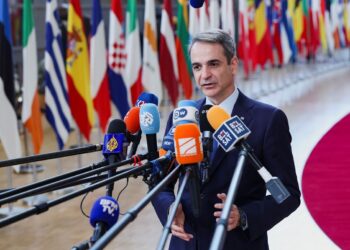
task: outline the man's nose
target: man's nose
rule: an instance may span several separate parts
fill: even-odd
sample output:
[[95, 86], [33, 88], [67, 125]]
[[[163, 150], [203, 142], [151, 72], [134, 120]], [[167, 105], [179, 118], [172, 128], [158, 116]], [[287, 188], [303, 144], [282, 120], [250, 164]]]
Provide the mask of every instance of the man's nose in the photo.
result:
[[202, 71], [202, 77], [206, 79], [210, 77], [211, 76], [211, 72], [209, 67], [207, 66], [203, 66]]

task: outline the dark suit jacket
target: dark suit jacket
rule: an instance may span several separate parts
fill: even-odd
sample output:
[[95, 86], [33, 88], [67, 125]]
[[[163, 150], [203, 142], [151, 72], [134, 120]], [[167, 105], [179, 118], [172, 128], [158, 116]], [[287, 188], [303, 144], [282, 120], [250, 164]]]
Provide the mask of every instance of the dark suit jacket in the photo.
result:
[[[238, 250], [242, 249], [257, 250], [268, 249], [267, 231], [294, 211], [300, 205], [300, 195], [290, 143], [291, 139], [287, 118], [283, 112], [274, 107], [253, 100], [240, 93], [231, 115], [238, 115], [252, 132], [247, 140], [254, 150], [256, 155], [272, 175], [279, 177], [292, 195], [281, 204], [277, 204], [271, 196], [266, 194], [265, 183], [247, 159], [234, 203], [246, 213], [248, 220], [248, 230], [242, 231], [241, 227], [227, 232], [224, 249], [233, 249]], [[235, 149], [226, 153], [219, 146], [209, 170], [209, 181], [200, 187], [201, 210], [199, 218], [195, 218], [192, 213], [190, 192], [187, 188], [181, 200], [185, 215], [185, 230], [195, 236], [191, 241], [186, 242], [176, 237], [171, 238], [170, 249], [178, 250], [187, 249], [208, 249], [212, 239], [216, 224], [214, 216], [214, 204], [219, 202], [217, 193], [227, 193], [237, 161], [239, 149]], [[152, 203], [163, 226], [167, 219], [168, 208], [174, 200], [174, 183], [153, 198]], [[172, 126], [172, 114], [167, 125], [166, 133]], [[204, 105], [205, 99], [197, 100], [198, 108]]]

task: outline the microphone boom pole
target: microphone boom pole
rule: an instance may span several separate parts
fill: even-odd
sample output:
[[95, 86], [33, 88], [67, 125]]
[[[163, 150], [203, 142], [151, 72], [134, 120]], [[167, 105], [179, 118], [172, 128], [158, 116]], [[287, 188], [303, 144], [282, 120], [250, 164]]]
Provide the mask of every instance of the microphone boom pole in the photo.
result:
[[[114, 176], [108, 179], [100, 181], [96, 183], [82, 189], [73, 192], [50, 201], [42, 203], [26, 210], [22, 212], [6, 218], [0, 220], [0, 228], [13, 223], [30, 216], [35, 214], [39, 214], [46, 211], [51, 207], [57, 205], [74, 198], [91, 191], [113, 182], [131, 175], [134, 175], [151, 168], [153, 163], [147, 161], [144, 165]], [[164, 157], [163, 160], [169, 160]]]
[[155, 195], [171, 181], [178, 173], [180, 169], [180, 165], [179, 165], [171, 172], [156, 186], [138, 203], [125, 214], [121, 220], [120, 220], [103, 235], [90, 249], [95, 250], [103, 249], [109, 242], [113, 240], [114, 237], [118, 235], [121, 230], [125, 228], [125, 226], [135, 219], [138, 213], [150, 202], [154, 195]]
[[157, 250], [163, 250], [165, 246], [170, 230], [171, 225], [175, 217], [177, 209], [180, 203], [184, 190], [189, 179], [191, 173], [191, 169], [187, 168], [186, 171], [184, 178], [179, 188], [176, 198], [170, 211], [168, 217], [167, 221], [163, 229], [162, 234], [158, 243]]
[[103, 146], [102, 144], [96, 144], [94, 145], [90, 145], [82, 147], [71, 149], [64, 150], [56, 152], [52, 152], [44, 154], [35, 155], [24, 157], [0, 161], [0, 167], [5, 167], [14, 165], [18, 165], [27, 163], [40, 161], [52, 159], [59, 158], [81, 154], [88, 153], [92, 152], [101, 151]]
[[109, 170], [114, 169], [125, 164], [131, 163], [135, 160], [133, 159], [127, 159], [129, 160], [122, 161], [112, 164], [108, 165], [104, 167], [92, 170], [91, 171], [72, 176], [62, 180], [59, 180], [55, 182], [44, 185], [43, 186], [24, 191], [25, 192], [15, 194], [11, 196], [4, 198], [0, 200], [0, 205], [2, 205], [11, 202], [16, 201], [19, 199], [37, 194], [48, 189], [52, 189], [63, 186], [73, 181], [76, 181], [82, 178], [83, 178]]
[[226, 236], [227, 228], [231, 207], [234, 202], [243, 171], [246, 160], [248, 153], [246, 148], [242, 148], [239, 154], [239, 156], [233, 176], [227, 193], [227, 197], [223, 207], [221, 217], [217, 222], [215, 230], [209, 250], [222, 250]]

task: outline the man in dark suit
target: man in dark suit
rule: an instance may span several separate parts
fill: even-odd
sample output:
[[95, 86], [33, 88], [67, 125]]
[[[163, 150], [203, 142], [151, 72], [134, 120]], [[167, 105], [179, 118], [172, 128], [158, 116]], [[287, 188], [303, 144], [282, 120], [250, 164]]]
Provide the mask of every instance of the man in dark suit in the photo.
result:
[[[271, 196], [266, 194], [265, 183], [251, 164], [247, 160], [240, 182], [235, 200], [230, 213], [224, 249], [247, 249], [252, 250], [269, 249], [268, 244], [267, 231], [293, 212], [300, 205], [300, 195], [290, 143], [291, 139], [287, 118], [282, 111], [269, 105], [258, 102], [247, 97], [235, 87], [235, 77], [238, 67], [238, 61], [233, 40], [230, 35], [220, 30], [210, 30], [194, 36], [189, 47], [189, 51], [194, 77], [198, 85], [206, 97], [197, 101], [198, 109], [205, 104], [219, 105], [229, 114], [239, 116], [252, 132], [247, 140], [262, 163], [273, 176], [278, 176], [291, 194], [283, 203], [277, 204]], [[190, 191], [186, 189], [176, 213], [176, 216], [171, 228], [173, 236], [170, 243], [170, 249], [178, 250], [185, 249], [208, 249], [215, 231], [216, 221], [220, 216], [232, 176], [236, 166], [239, 150], [235, 149], [227, 153], [218, 146], [209, 169], [209, 180], [200, 187], [201, 210], [198, 218], [194, 217], [192, 213]], [[154, 198], [152, 203], [163, 226], [167, 219], [169, 208], [175, 199], [173, 183]], [[167, 125], [166, 134], [172, 125], [172, 114]]]

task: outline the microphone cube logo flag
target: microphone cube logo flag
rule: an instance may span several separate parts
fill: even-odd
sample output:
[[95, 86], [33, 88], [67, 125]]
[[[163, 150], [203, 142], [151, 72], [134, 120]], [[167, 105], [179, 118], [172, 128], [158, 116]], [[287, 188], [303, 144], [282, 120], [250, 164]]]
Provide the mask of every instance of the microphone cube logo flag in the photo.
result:
[[159, 132], [160, 126], [160, 120], [159, 113], [158, 109], [156, 105], [152, 103], [146, 103], [141, 106], [140, 111], [140, 123], [141, 129], [144, 134], [155, 134]]
[[231, 131], [228, 126], [227, 126], [224, 124], [222, 124], [213, 134], [214, 139], [218, 142], [221, 147], [227, 152], [234, 148], [234, 146], [236, 139], [235, 135]]
[[176, 158], [179, 164], [191, 164], [198, 163], [203, 160], [203, 152], [201, 142], [199, 127], [195, 124], [187, 123], [189, 124], [181, 124], [176, 127], [174, 136], [175, 146]]
[[226, 121], [214, 132], [213, 136], [215, 139], [226, 152], [232, 150], [239, 141], [248, 137], [248, 136], [251, 132], [239, 118], [238, 116], [234, 116]]
[[120, 133], [121, 134], [116, 134], [112, 133], [114, 134], [106, 134], [104, 138], [103, 154], [106, 156], [107, 155], [121, 153], [123, 150], [123, 148], [124, 134]]
[[234, 134], [237, 139], [237, 140], [246, 139], [251, 132], [247, 126], [242, 122], [238, 116], [235, 116], [225, 122], [229, 127]]
[[179, 125], [177, 124], [194, 123], [198, 123], [199, 121], [199, 113], [198, 109], [192, 106], [188, 106], [184, 107], [179, 107], [174, 110], [173, 115], [173, 124]]
[[100, 205], [101, 205], [103, 209], [103, 213], [105, 213], [107, 212], [110, 216], [115, 217], [113, 216], [118, 216], [118, 214], [114, 212], [118, 212], [119, 210], [119, 208], [118, 203], [113, 202], [113, 200], [107, 199], [101, 199], [100, 201]]

